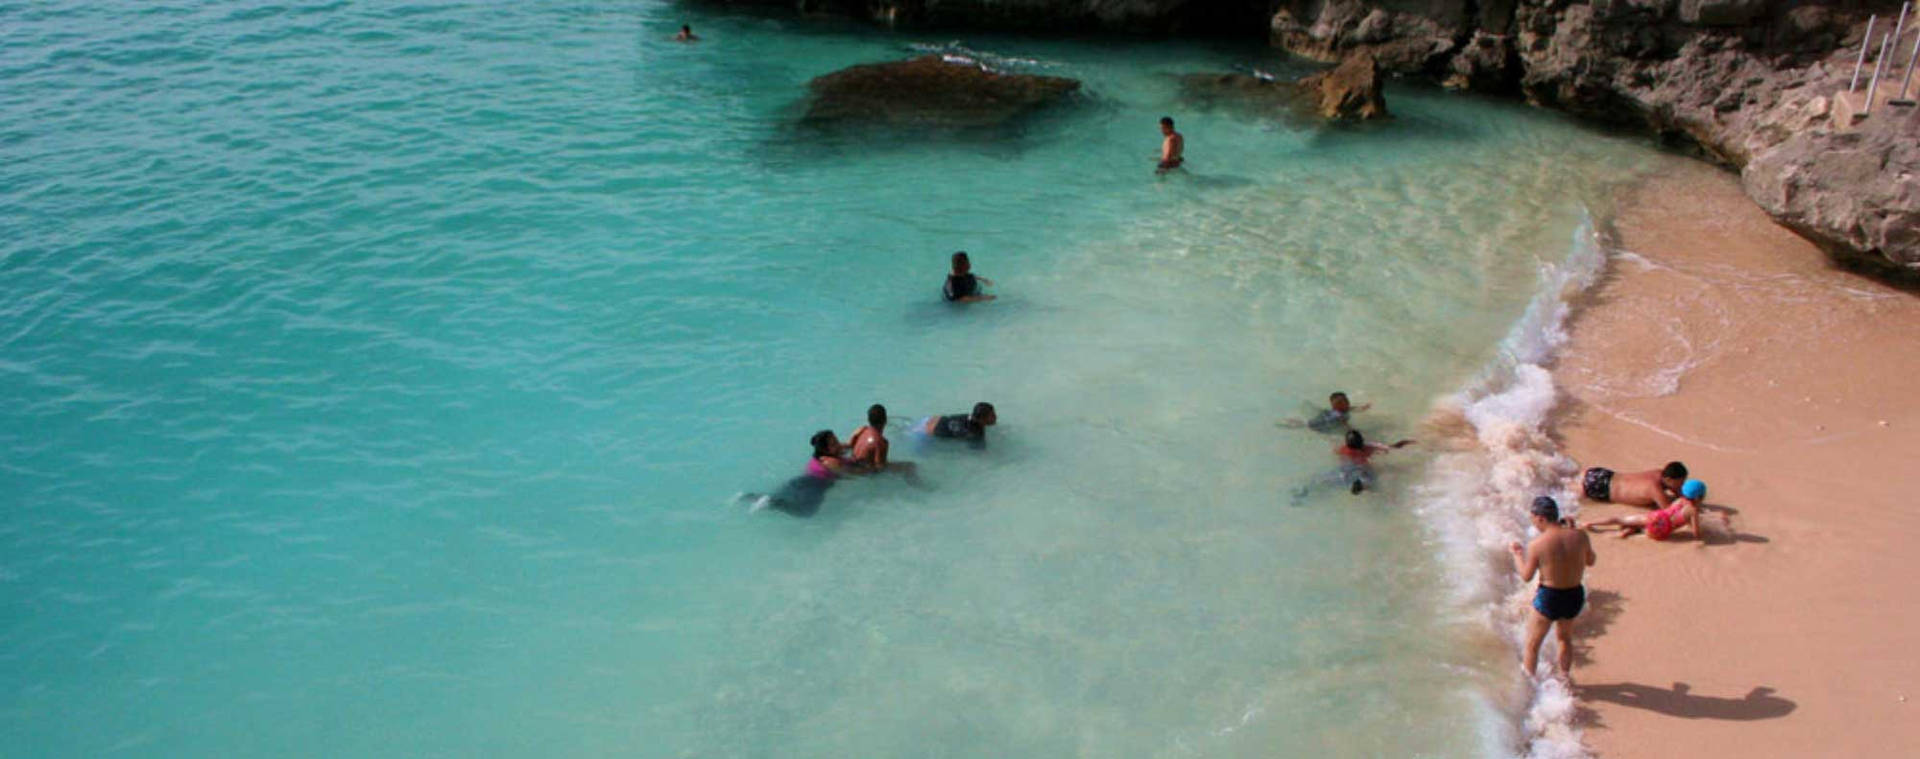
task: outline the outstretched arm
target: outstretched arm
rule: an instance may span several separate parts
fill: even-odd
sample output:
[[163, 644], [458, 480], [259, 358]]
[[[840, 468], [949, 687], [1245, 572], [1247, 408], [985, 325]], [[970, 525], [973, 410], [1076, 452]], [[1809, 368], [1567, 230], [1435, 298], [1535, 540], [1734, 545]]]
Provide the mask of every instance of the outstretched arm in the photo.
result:
[[1538, 568], [1538, 560], [1530, 548], [1524, 548], [1518, 541], [1510, 543], [1509, 550], [1513, 557], [1516, 570], [1522, 582], [1531, 581]]
[[1416, 443], [1416, 441], [1412, 439], [1403, 439], [1391, 445], [1391, 447], [1396, 449], [1405, 447]]

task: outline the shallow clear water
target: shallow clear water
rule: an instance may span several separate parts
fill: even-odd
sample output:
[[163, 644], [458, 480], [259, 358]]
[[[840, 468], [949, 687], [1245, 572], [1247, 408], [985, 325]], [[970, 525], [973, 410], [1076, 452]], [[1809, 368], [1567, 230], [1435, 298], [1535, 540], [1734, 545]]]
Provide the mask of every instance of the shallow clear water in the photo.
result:
[[[181, 5], [131, 8], [66, 2], [0, 5], [0, 464], [0, 727], [9, 756], [326, 754], [331, 756], [1478, 755], [1518, 745], [1488, 696], [1512, 669], [1482, 627], [1432, 591], [1452, 573], [1406, 502], [1430, 454], [1414, 449], [1384, 457], [1382, 493], [1320, 493], [1294, 507], [1286, 494], [1332, 464], [1327, 438], [1273, 427], [1336, 388], [1374, 405], [1358, 426], [1379, 438], [1415, 435], [1432, 402], [1480, 373], [1534, 293], [1541, 264], [1564, 258], [1584, 204], [1647, 163], [1651, 150], [1515, 106], [1403, 87], [1389, 93], [1396, 121], [1368, 129], [1318, 130], [1181, 104], [1171, 74], [1282, 64], [1256, 45], [967, 37], [964, 46], [1021, 69], [1083, 79], [1085, 96], [1050, 115], [985, 135], [819, 133], [790, 126], [807, 79], [843, 66], [935, 49], [954, 40], [779, 18], [693, 15], [702, 45], [664, 42], [688, 11], [669, 4]], [[813, 520], [746, 511], [731, 498], [797, 474], [814, 429], [853, 430], [872, 401], [893, 410], [897, 458], [920, 463], [922, 487], [887, 478], [838, 485]], [[988, 450], [909, 448], [904, 423], [985, 400], [1001, 410]], [[935, 302], [947, 253], [966, 248], [1001, 300], [960, 311]], [[1180, 117], [1190, 169], [1160, 181], [1150, 172], [1161, 113]]]

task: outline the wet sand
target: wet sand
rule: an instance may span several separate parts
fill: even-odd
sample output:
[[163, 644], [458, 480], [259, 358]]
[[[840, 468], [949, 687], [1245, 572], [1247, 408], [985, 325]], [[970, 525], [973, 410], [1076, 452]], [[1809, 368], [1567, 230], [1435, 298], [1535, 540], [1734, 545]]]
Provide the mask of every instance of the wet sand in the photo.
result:
[[[1564, 452], [1580, 463], [1633, 472], [1680, 459], [1710, 486], [1704, 542], [1681, 530], [1667, 543], [1595, 534], [1600, 561], [1590, 574], [1591, 606], [1584, 617], [1574, 676], [1587, 745], [1602, 757], [1733, 756], [1910, 756], [1920, 753], [1920, 654], [1912, 649], [1920, 606], [1914, 599], [1913, 545], [1920, 531], [1920, 298], [1832, 268], [1814, 245], [1771, 223], [1741, 192], [1732, 174], [1678, 161], [1671, 171], [1628, 192], [1615, 225], [1620, 250], [1573, 318], [1569, 345], [1553, 371], [1565, 397], [1555, 428]], [[1582, 501], [1581, 521], [1645, 510]]]

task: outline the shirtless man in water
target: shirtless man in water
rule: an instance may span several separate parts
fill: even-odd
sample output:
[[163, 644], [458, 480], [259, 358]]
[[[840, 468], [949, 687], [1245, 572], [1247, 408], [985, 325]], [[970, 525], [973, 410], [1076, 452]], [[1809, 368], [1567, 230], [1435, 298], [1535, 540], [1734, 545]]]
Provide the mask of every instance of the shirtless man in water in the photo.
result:
[[1157, 167], [1157, 173], [1163, 173], [1181, 167], [1183, 163], [1184, 137], [1174, 129], [1174, 120], [1170, 117], [1163, 117], [1159, 120], [1161, 132], [1164, 136], [1160, 160]]
[[851, 464], [864, 471], [878, 472], [891, 470], [898, 472], [913, 482], [916, 476], [915, 465], [909, 462], [890, 462], [888, 458], [890, 444], [883, 434], [888, 418], [886, 408], [880, 404], [873, 404], [867, 412], [868, 424], [855, 431], [849, 442], [850, 453], [849, 458]]
[[1667, 508], [1688, 477], [1690, 470], [1681, 462], [1675, 461], [1667, 464], [1663, 469], [1629, 473], [1618, 473], [1602, 467], [1591, 467], [1582, 472], [1583, 495], [1590, 500], [1662, 509]]
[[1524, 548], [1518, 541], [1509, 544], [1515, 567], [1523, 582], [1530, 581], [1538, 573], [1539, 583], [1529, 616], [1524, 654], [1524, 668], [1530, 678], [1535, 675], [1539, 651], [1549, 627], [1554, 629], [1558, 643], [1557, 670], [1562, 676], [1569, 676], [1572, 659], [1572, 627], [1574, 619], [1583, 609], [1586, 596], [1583, 584], [1584, 570], [1598, 560], [1586, 533], [1560, 518], [1557, 503], [1550, 497], [1542, 496], [1534, 499], [1530, 510], [1531, 522], [1539, 534]]
[[679, 42], [696, 42], [701, 39], [690, 30], [690, 25], [683, 25], [673, 39]]

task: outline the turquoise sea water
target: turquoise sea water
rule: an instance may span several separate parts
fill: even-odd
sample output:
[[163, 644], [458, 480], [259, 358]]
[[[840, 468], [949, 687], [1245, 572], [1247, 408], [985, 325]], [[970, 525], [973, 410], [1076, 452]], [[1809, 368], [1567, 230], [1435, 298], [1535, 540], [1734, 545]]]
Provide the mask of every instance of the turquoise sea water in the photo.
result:
[[[1331, 131], [1182, 105], [1173, 74], [1287, 65], [1256, 45], [896, 34], [822, 21], [705, 14], [667, 3], [109, 4], [0, 3], [0, 687], [0, 737], [6, 756], [1090, 756], [1485, 755], [1520, 745], [1497, 696], [1513, 666], [1483, 624], [1433, 592], [1454, 572], [1407, 501], [1431, 454], [1418, 448], [1383, 457], [1382, 493], [1286, 495], [1332, 463], [1328, 438], [1273, 427], [1338, 388], [1375, 405], [1357, 425], [1378, 438], [1418, 436], [1430, 406], [1487, 367], [1594, 200], [1653, 160], [1651, 149], [1515, 106], [1406, 87], [1390, 91], [1391, 124]], [[931, 50], [968, 51], [1011, 68], [1083, 79], [1084, 96], [1049, 115], [989, 134], [818, 133], [791, 126], [806, 80], [837, 68]], [[873, 401], [893, 410], [896, 457], [920, 463], [922, 487], [886, 478], [838, 485], [813, 520], [747, 511], [731, 499], [798, 473], [814, 429], [853, 430]], [[988, 450], [909, 448], [904, 423], [985, 400], [1001, 409]], [[947, 253], [966, 248], [1001, 300], [960, 311], [936, 302]], [[1154, 179], [1160, 114], [1180, 117], [1191, 160], [1185, 175]], [[695, 46], [664, 41], [684, 19], [708, 39]]]

